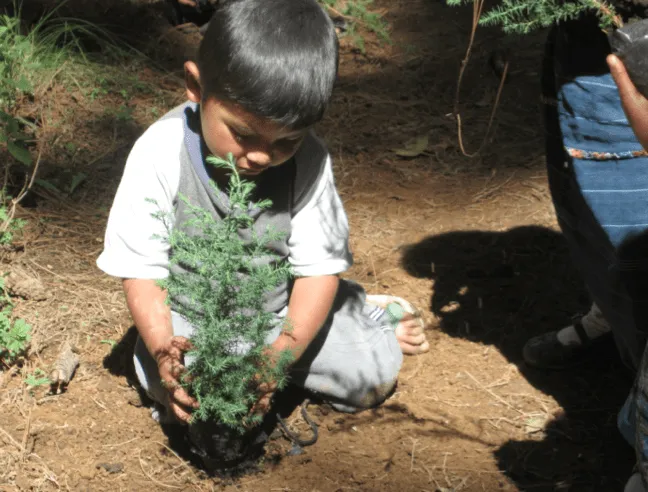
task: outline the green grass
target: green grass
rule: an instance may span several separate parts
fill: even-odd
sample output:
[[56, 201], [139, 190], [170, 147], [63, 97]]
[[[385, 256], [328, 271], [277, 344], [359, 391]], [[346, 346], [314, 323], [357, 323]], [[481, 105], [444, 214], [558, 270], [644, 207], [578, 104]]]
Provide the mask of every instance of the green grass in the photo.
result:
[[381, 15], [371, 10], [372, 0], [319, 0], [321, 4], [330, 9], [334, 15], [337, 12], [343, 16], [347, 22], [347, 31], [343, 34], [352, 38], [356, 46], [364, 53], [365, 51], [365, 39], [362, 31], [368, 31], [374, 33], [380, 41], [388, 44], [392, 43], [389, 31], [389, 25]]
[[[21, 7], [16, 5], [17, 16], [0, 15], [0, 147], [5, 146], [10, 155], [17, 161], [27, 166], [32, 163], [32, 157], [28, 149], [37, 126], [20, 118], [17, 112], [19, 103], [23, 97], [37, 98], [55, 83], [68, 87], [77, 86], [90, 96], [95, 89], [100, 95], [103, 85], [118, 85], [118, 82], [104, 82], [114, 79], [118, 72], [108, 66], [131, 63], [142, 56], [115, 37], [107, 30], [83, 20], [58, 16], [60, 5], [41, 18], [29, 31], [25, 32], [20, 20]], [[126, 74], [125, 66], [121, 66], [121, 73]], [[110, 64], [102, 63], [110, 59]]]

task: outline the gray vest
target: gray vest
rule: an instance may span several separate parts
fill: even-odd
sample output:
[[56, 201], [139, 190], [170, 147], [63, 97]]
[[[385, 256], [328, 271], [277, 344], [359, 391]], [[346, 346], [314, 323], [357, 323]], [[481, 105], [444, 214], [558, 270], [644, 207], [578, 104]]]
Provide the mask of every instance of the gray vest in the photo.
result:
[[[322, 155], [313, 155], [308, 159], [300, 159], [301, 148], [297, 155], [281, 166], [265, 170], [257, 180], [257, 185], [253, 200], [268, 199], [272, 200], [272, 206], [264, 210], [250, 208], [249, 213], [254, 219], [254, 229], [257, 234], [263, 234], [269, 227], [284, 234], [283, 238], [268, 245], [269, 251], [281, 261], [287, 261], [289, 254], [288, 242], [291, 231], [291, 218], [311, 199], [324, 168], [325, 160]], [[184, 123], [184, 144], [181, 151], [180, 162], [180, 176], [178, 194], [186, 197], [193, 206], [198, 206], [210, 212], [214, 218], [221, 219], [229, 212], [229, 200], [227, 194], [220, 190], [215, 190], [210, 186], [205, 159], [208, 153], [201, 137], [199, 107], [191, 102], [180, 107]], [[266, 295], [264, 308], [269, 312], [279, 312], [287, 305], [290, 291], [289, 282], [284, 282]], [[185, 224], [192, 216], [188, 207], [183, 201], [176, 197], [174, 204], [175, 218], [175, 228], [179, 228], [189, 234], [196, 234]], [[317, 142], [314, 136], [309, 134], [302, 145], [302, 149], [306, 146], [311, 146], [310, 150], [326, 152], [323, 146]], [[252, 230], [240, 230], [239, 237], [245, 241], [250, 241]], [[187, 272], [179, 265], [172, 265], [171, 269], [174, 274]], [[259, 259], [259, 264], [269, 264], [273, 259], [269, 256]]]

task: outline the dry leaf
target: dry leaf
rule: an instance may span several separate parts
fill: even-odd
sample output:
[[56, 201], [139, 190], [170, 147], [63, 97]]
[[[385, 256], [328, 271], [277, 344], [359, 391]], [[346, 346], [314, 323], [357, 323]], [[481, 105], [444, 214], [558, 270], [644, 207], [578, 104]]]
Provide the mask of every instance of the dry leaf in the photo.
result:
[[403, 157], [416, 157], [420, 155], [425, 152], [428, 146], [429, 140], [427, 135], [423, 135], [416, 138], [406, 143], [404, 148], [400, 149], [393, 149], [393, 152], [397, 155]]

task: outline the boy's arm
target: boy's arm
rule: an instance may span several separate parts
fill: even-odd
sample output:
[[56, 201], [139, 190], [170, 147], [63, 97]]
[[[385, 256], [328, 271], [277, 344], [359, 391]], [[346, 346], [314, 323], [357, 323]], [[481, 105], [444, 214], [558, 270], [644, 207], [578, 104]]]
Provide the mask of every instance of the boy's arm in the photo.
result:
[[128, 307], [134, 322], [142, 339], [150, 354], [156, 359], [163, 347], [166, 340], [173, 336], [170, 308], [165, 302], [167, 293], [159, 287], [154, 279], [123, 279], [123, 286]]
[[338, 289], [339, 279], [336, 275], [326, 275], [311, 277], [300, 277], [295, 280], [289, 302], [287, 317], [289, 325], [271, 346], [277, 351], [288, 349], [292, 351], [295, 361], [299, 359], [316, 336], [326, 320], [330, 312]]
[[[272, 344], [270, 357], [277, 357], [282, 350], [290, 350], [294, 357], [293, 364], [302, 356], [325, 322], [333, 306], [339, 283], [338, 275], [323, 275], [310, 277], [300, 277], [295, 280], [289, 301], [287, 319], [289, 324], [286, 328]], [[263, 383], [258, 388], [259, 398], [252, 408], [250, 413], [261, 415], [265, 414], [269, 409], [272, 397], [277, 385], [273, 383]]]
[[156, 360], [162, 384], [168, 390], [170, 401], [170, 406], [175, 416], [181, 421], [187, 422], [191, 419], [190, 408], [197, 408], [197, 401], [189, 396], [180, 385], [179, 377], [185, 372], [184, 361], [184, 353], [192, 348], [185, 337], [174, 337], [170, 309], [165, 302], [167, 294], [157, 284], [155, 280], [149, 279], [123, 279], [123, 286], [128, 306], [135, 324], [142, 339], [149, 352]]
[[648, 101], [636, 88], [630, 78], [623, 64], [619, 58], [613, 55], [609, 55], [607, 60], [612, 75], [618, 87], [623, 108], [636, 136], [644, 148], [648, 150]]

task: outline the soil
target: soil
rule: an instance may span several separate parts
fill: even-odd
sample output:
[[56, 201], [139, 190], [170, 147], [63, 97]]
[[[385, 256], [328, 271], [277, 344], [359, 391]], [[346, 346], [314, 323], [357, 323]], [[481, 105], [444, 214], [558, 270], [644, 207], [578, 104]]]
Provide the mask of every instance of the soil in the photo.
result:
[[[16, 312], [32, 323], [34, 335], [27, 363], [0, 374], [0, 490], [144, 491], [148, 490], [301, 491], [620, 491], [634, 464], [633, 451], [616, 432], [616, 415], [631, 385], [633, 376], [621, 365], [611, 340], [583, 364], [565, 372], [544, 372], [525, 367], [520, 352], [528, 337], [568, 325], [573, 314], [588, 309], [588, 299], [557, 226], [545, 178], [539, 78], [544, 32], [524, 37], [505, 37], [496, 30], [480, 29], [465, 76], [461, 105], [464, 143], [470, 153], [482, 142], [499, 82], [487, 60], [513, 53], [492, 137], [478, 157], [466, 158], [459, 148], [453, 110], [457, 74], [470, 34], [472, 8], [449, 8], [440, 0], [377, 0], [375, 5], [392, 25], [392, 46], [365, 35], [366, 53], [343, 37], [340, 78], [331, 109], [317, 131], [327, 141], [335, 161], [336, 179], [349, 216], [355, 264], [346, 276], [362, 283], [369, 292], [402, 295], [422, 309], [430, 325], [431, 352], [406, 359], [396, 393], [380, 408], [348, 416], [312, 403], [308, 411], [319, 426], [319, 441], [299, 455], [283, 438], [272, 440], [260, 472], [234, 480], [212, 479], [183, 457], [156, 422], [130, 383], [129, 362], [134, 334], [118, 280], [106, 277], [95, 266], [110, 205], [131, 144], [156, 117], [183, 100], [181, 61], [195, 46], [197, 33], [170, 29], [159, 3], [114, 2], [96, 3], [76, 2], [75, 16], [92, 20], [101, 17], [155, 56], [155, 64], [138, 66], [131, 75], [154, 89], [131, 94], [126, 101], [112, 90], [93, 100], [73, 85], [52, 87], [39, 99], [24, 102], [23, 113], [40, 121], [41, 176], [65, 184], [81, 171], [87, 178], [69, 194], [57, 194], [39, 186], [18, 215], [29, 222], [15, 252], [5, 256], [3, 270], [19, 270], [42, 285], [47, 294], [16, 299]], [[47, 373], [66, 340], [77, 348], [81, 363], [65, 393], [49, 396], [47, 386], [28, 387], [24, 379], [38, 368]], [[298, 410], [287, 421], [293, 430], [311, 436]]]

